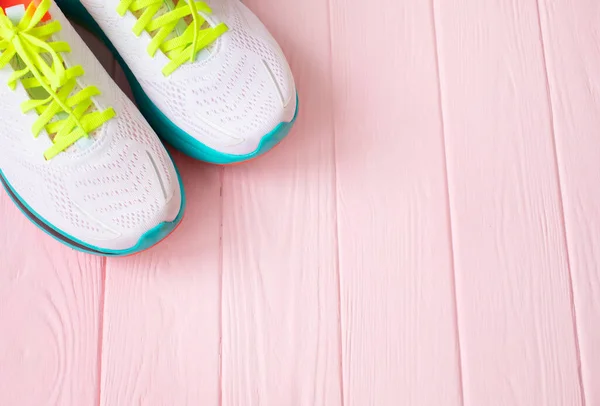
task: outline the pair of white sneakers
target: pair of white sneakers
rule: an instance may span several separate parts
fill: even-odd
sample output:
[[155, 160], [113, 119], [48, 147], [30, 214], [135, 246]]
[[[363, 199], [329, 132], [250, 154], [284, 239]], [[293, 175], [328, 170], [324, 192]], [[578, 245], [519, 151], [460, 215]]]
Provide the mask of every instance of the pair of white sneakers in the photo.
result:
[[[157, 135], [185, 153], [200, 160], [220, 164], [241, 162], [263, 154], [287, 135], [297, 115], [297, 96], [292, 74], [280, 48], [259, 20], [238, 0], [56, 0], [57, 4], [50, 0], [0, 0], [0, 102], [0, 180], [9, 195], [30, 220], [61, 242], [79, 251], [106, 256], [125, 256], [145, 250], [165, 238], [181, 221], [185, 207], [185, 194], [176, 168]], [[137, 106], [124, 95], [69, 23], [65, 15], [102, 38], [120, 62], [130, 82]]]

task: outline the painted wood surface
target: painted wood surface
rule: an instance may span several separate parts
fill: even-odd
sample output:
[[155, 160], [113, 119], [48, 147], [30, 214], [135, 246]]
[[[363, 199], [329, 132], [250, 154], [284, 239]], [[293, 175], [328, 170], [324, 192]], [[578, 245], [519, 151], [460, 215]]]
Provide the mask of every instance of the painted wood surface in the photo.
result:
[[548, 95], [544, 58], [535, 0], [475, 2], [469, 0], [435, 1], [435, 15], [439, 48], [442, 106], [445, 127], [447, 164], [457, 289], [458, 319], [465, 405], [581, 405], [582, 400], [578, 367], [577, 339], [574, 333], [569, 265]]
[[576, 319], [579, 342], [582, 382], [587, 406], [600, 404], [600, 305], [600, 214], [599, 210], [600, 194], [597, 186], [600, 182], [600, 106], [599, 102], [600, 90], [600, 56], [598, 22], [600, 15], [600, 3], [593, 1], [545, 1], [540, 1], [540, 17], [547, 62], [551, 105], [555, 132], [558, 165], [562, 188], [566, 234], [573, 282], [574, 302], [573, 315]]
[[2, 249], [0, 280], [0, 404], [25, 406], [97, 404], [99, 392], [99, 353], [104, 266], [104, 260], [73, 251], [50, 238], [25, 219], [4, 192], [0, 195], [0, 211], [1, 215], [0, 242]]
[[[21, 215], [2, 190], [0, 196], [0, 405], [32, 406], [227, 405], [372, 405], [567, 406], [600, 404], [600, 221], [598, 185], [600, 181], [600, 55], [598, 27], [600, 5], [591, 0], [434, 0], [430, 1], [382, 0], [366, 8], [356, 0], [246, 0], [280, 42], [294, 70], [301, 99], [300, 119], [290, 137], [268, 156], [242, 166], [220, 168], [199, 163], [175, 153], [188, 196], [188, 209], [183, 224], [169, 239], [152, 250], [130, 258], [106, 260], [73, 252], [47, 237]], [[96, 40], [85, 36], [109, 71], [122, 83], [124, 77]]]
[[[338, 189], [339, 241], [342, 323], [344, 398], [346, 405], [461, 405], [460, 369], [457, 337], [447, 192], [432, 7], [426, 2], [400, 2], [386, 0], [380, 5], [387, 13], [378, 25], [364, 25], [364, 15], [352, 11], [361, 8], [361, 1], [332, 0], [332, 19], [334, 107]], [[393, 38], [395, 51], [373, 44], [384, 43]]]

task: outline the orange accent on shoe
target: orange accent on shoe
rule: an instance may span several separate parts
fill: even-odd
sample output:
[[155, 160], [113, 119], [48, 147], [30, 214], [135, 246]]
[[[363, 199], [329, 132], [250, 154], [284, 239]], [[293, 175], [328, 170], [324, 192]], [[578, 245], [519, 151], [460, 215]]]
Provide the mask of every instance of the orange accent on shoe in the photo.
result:
[[[36, 8], [39, 4], [40, 0], [34, 0], [30, 2], [26, 0], [0, 0], [0, 9], [6, 10], [6, 9], [17, 6], [23, 6], [26, 10], [30, 16], [32, 16]], [[51, 15], [48, 13], [46, 13], [42, 20], [44, 22], [51, 20]]]

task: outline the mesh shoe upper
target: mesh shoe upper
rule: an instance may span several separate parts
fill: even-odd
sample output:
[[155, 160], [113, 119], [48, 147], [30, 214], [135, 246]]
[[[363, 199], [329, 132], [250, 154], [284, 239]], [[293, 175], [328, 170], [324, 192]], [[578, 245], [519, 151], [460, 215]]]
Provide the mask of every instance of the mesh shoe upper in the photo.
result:
[[288, 64], [280, 48], [259, 20], [239, 0], [218, 0], [206, 1], [214, 12], [206, 17], [211, 24], [226, 23], [230, 29], [206, 50], [202, 51], [196, 61], [182, 66], [167, 78], [160, 72], [168, 62], [167, 57], [159, 51], [153, 58], [145, 51], [152, 37], [145, 32], [138, 38], [132, 32], [136, 19], [130, 12], [121, 18], [115, 11], [120, 0], [81, 0], [83, 4], [104, 31], [130, 68], [153, 103], [177, 126], [206, 145], [221, 152], [240, 155], [253, 152], [259, 144], [262, 137], [282, 122], [292, 121], [296, 107], [296, 90]]
[[93, 99], [98, 108], [113, 107], [118, 115], [106, 123], [89, 138], [85, 138], [51, 160], [45, 160], [43, 153], [51, 144], [50, 137], [44, 133], [37, 138], [32, 137], [31, 126], [37, 117], [35, 113], [23, 114], [20, 110], [20, 103], [30, 98], [20, 84], [14, 92], [5, 84], [13, 70], [8, 66], [0, 71], [0, 169], [12, 188], [31, 209], [55, 227], [88, 245], [111, 250], [124, 250], [133, 247], [144, 233], [160, 223], [174, 221], [181, 207], [180, 186], [174, 166], [162, 144], [136, 108], [118, 88], [57, 7], [53, 5], [50, 12], [53, 18], [61, 22], [62, 28], [57, 38], [70, 44], [72, 51], [63, 55], [66, 64], [76, 63], [83, 66], [86, 74], [80, 78], [81, 86], [93, 84], [103, 93]]

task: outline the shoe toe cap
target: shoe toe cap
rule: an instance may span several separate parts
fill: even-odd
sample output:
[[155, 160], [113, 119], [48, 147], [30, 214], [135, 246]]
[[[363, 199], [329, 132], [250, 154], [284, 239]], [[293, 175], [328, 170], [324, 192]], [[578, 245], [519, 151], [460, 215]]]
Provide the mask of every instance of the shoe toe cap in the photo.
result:
[[[171, 223], [176, 223], [183, 207], [183, 196], [177, 175], [164, 170], [158, 163], [159, 159], [151, 152], [142, 146], [131, 145], [122, 150], [115, 159], [100, 163], [91, 171], [71, 182], [70, 189], [72, 216], [71, 223], [77, 223], [76, 231], [79, 239], [88, 245], [109, 251], [133, 250], [137, 251], [148, 247], [141, 246], [160, 236], [159, 230], [168, 229]], [[151, 237], [147, 234], [154, 231]]]

